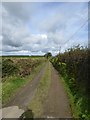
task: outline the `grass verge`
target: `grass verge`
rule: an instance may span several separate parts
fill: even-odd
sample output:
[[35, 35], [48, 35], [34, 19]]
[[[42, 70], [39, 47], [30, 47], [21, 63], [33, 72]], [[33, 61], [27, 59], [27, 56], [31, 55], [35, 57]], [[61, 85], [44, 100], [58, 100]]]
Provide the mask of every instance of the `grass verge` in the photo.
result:
[[62, 76], [59, 74], [61, 82], [62, 82], [66, 91], [68, 96], [71, 109], [72, 117], [75, 118], [79, 118], [78, 113], [76, 109], [76, 107], [74, 103], [74, 97], [71, 92], [68, 85], [67, 84]]
[[29, 76], [28, 76], [24, 78], [19, 77], [15, 76], [14, 76], [7, 78], [7, 79], [2, 85], [2, 102], [3, 106], [7, 104], [10, 100], [11, 98], [15, 96], [15, 95], [19, 90], [20, 89], [24, 86], [28, 84], [28, 82], [32, 81], [34, 78], [38, 73], [41, 69], [45, 63], [42, 63], [34, 69]]
[[42, 78], [41, 77], [40, 83], [37, 89], [36, 88], [36, 93], [29, 106], [30, 110], [31, 108], [34, 114], [35, 119], [36, 118], [40, 118], [42, 116], [43, 112], [43, 104], [46, 98], [47, 98], [48, 92], [50, 86], [51, 80], [51, 67], [50, 63], [47, 63], [47, 65], [45, 69], [45, 73]]

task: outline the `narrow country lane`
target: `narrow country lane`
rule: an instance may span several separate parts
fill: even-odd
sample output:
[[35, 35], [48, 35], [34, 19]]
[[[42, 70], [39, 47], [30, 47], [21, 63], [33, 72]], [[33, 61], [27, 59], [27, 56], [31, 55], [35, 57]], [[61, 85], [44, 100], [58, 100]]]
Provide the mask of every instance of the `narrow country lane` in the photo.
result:
[[[13, 99], [11, 99], [11, 101], [4, 107], [17, 106], [21, 109], [23, 109], [27, 108], [32, 101], [36, 101], [31, 105], [34, 105], [34, 107], [30, 108], [33, 112], [37, 110], [38, 111], [39, 111], [38, 113], [34, 113], [34, 115], [37, 114], [37, 117], [40, 112], [41, 112], [41, 115], [38, 117], [43, 118], [49, 118], [47, 117], [54, 118], [72, 118], [69, 102], [69, 100], [66, 92], [63, 86], [62, 80], [61, 82], [60, 79], [58, 72], [55, 69], [50, 62], [47, 61], [43, 67], [42, 67], [40, 71], [31, 82], [26, 85], [20, 89]], [[45, 83], [49, 82], [48, 81], [49, 79], [50, 83], [47, 88], [47, 84], [46, 84], [46, 88], [45, 85], [43, 86], [44, 88], [40, 87], [42, 84], [41, 85], [40, 81], [42, 81], [42, 83]], [[38, 98], [40, 102], [39, 103], [41, 107], [41, 108], [38, 108], [38, 101], [37, 103]], [[37, 94], [37, 90], [40, 90], [41, 92]], [[46, 93], [43, 93], [42, 90], [45, 92]], [[46, 80], [47, 82], [45, 82]], [[36, 98], [35, 96], [36, 94]], [[41, 111], [39, 110], [41, 109]], [[8, 110], [7, 112], [9, 112]], [[46, 97], [43, 97], [44, 96]]]
[[49, 93], [47, 99], [45, 103], [44, 110], [44, 116], [47, 117], [63, 118], [71, 118], [71, 112], [69, 102], [68, 97], [65, 90], [64, 89], [62, 82], [61, 83], [60, 78], [57, 71], [56, 71], [52, 65], [51, 66], [51, 85], [49, 91]]

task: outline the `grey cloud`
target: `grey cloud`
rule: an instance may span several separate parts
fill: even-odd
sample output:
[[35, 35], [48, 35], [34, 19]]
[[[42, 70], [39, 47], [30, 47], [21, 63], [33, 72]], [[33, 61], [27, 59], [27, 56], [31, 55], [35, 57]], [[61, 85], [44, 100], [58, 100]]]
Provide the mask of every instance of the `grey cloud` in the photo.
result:
[[50, 49], [50, 47], [44, 47], [41, 51], [45, 53], [47, 53]]
[[5, 52], [17, 52], [21, 50], [23, 49], [20, 47], [16, 48], [18, 47], [14, 47], [7, 45], [2, 45], [2, 51]]
[[[58, 15], [57, 14], [53, 15], [53, 16], [46, 19], [42, 21], [43, 22], [39, 24], [39, 28], [44, 31], [47, 32], [54, 32], [52, 33], [59, 31], [60, 29], [64, 29], [66, 25], [65, 22], [64, 16], [62, 15]], [[63, 25], [63, 23], [64, 23], [64, 24]]]
[[14, 40], [14, 38], [10, 38], [12, 37], [3, 33], [2, 36], [3, 34], [3, 39], [2, 44], [4, 45], [8, 45], [14, 47], [18, 47], [22, 46], [22, 43], [19, 41]]
[[[39, 3], [38, 2], [38, 6], [37, 3], [3, 3], [3, 20], [2, 29], [3, 35], [2, 33], [3, 43], [3, 53], [12, 54], [43, 54], [49, 51], [53, 52], [54, 54], [58, 53], [59, 47], [61, 45], [63, 45], [62, 52], [63, 51], [70, 46], [72, 45], [68, 43], [68, 45], [64, 45], [63, 44], [68, 38], [68, 36], [71, 36], [73, 30], [74, 32], [76, 23], [74, 19], [76, 19], [74, 15], [74, 18], [72, 14], [69, 15], [72, 15], [73, 21], [70, 17], [70, 21], [69, 19], [66, 15], [60, 13], [62, 13], [61, 11], [59, 14], [60, 8], [56, 10], [56, 14], [55, 12], [52, 16], [46, 16], [41, 22], [39, 21], [37, 25], [38, 18], [39, 19], [40, 19], [37, 14], [38, 13], [37, 8], [39, 7]], [[35, 29], [39, 32], [35, 34], [31, 34], [34, 33]], [[29, 25], [31, 25], [31, 29], [30, 27]], [[34, 18], [36, 18], [37, 15], [37, 19]], [[71, 28], [74, 27], [74, 29]], [[58, 15], [57, 13], [58, 10]], [[33, 26], [34, 23], [34, 28]], [[42, 18], [42, 15], [41, 16]]]
[[5, 9], [7, 10], [11, 17], [13, 17], [15, 19], [16, 16], [16, 19], [21, 19], [22, 21], [27, 20], [29, 20], [30, 16], [28, 15], [32, 12], [29, 10], [29, 8], [24, 9], [25, 5], [24, 7], [24, 3], [18, 2], [20, 3], [16, 2], [12, 3], [14, 2], [11, 2], [7, 3], [9, 2], [5, 3], [2, 4]]
[[62, 31], [58, 32], [56, 32], [53, 34], [52, 32], [48, 33], [48, 39], [54, 43], [54, 46], [59, 44], [63, 44], [65, 37], [64, 39], [64, 35]]

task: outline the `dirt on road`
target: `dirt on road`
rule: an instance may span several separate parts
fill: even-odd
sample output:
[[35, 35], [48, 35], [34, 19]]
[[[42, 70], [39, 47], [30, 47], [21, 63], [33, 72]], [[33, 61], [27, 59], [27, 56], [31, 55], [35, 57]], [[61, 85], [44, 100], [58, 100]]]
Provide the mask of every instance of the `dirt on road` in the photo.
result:
[[61, 81], [60, 82], [60, 78], [57, 71], [55, 70], [53, 66], [51, 66], [51, 85], [50, 87], [48, 96], [44, 106], [44, 117], [49, 117], [54, 118], [52, 117], [57, 118], [71, 118], [72, 114], [71, 116], [71, 112], [68, 98], [67, 94]]

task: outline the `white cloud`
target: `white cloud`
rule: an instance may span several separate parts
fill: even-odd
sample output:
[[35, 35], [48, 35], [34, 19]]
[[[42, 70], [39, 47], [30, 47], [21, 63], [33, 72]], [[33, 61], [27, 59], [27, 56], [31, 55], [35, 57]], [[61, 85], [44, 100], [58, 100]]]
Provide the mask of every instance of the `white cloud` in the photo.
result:
[[[77, 31], [80, 26], [81, 26], [85, 19], [84, 18], [84, 14], [85, 14], [85, 18], [87, 18], [87, 7], [85, 7], [84, 3], [80, 4], [81, 3], [76, 4], [70, 3], [59, 3], [59, 6], [56, 2], [55, 5], [52, 3], [20, 3], [16, 2], [18, 3], [3, 3], [2, 10], [3, 21], [2, 28], [2, 35], [0, 38], [1, 40], [2, 38], [3, 48], [3, 54], [44, 54], [49, 51], [53, 52], [53, 54], [57, 54], [61, 45], [62, 49], [61, 51], [63, 51], [74, 44], [78, 44], [78, 43], [82, 44], [82, 42], [85, 44], [86, 37], [83, 38], [83, 40], [81, 40], [83, 33], [85, 37], [86, 35], [86, 29], [83, 30], [83, 32], [80, 32], [79, 37], [81, 38], [77, 41], [75, 41], [75, 39], [65, 44], [64, 44], [71, 35], [76, 31]], [[84, 13], [82, 16], [83, 11]]]

